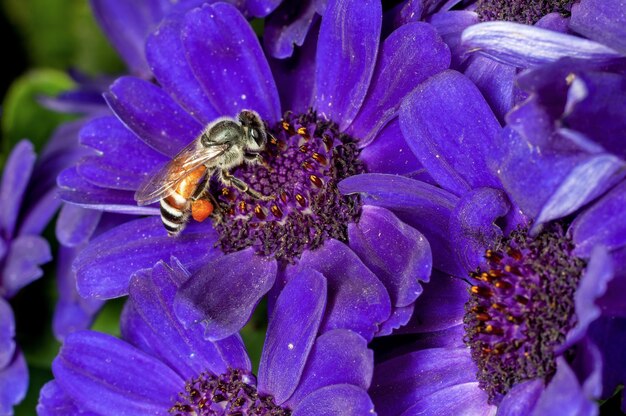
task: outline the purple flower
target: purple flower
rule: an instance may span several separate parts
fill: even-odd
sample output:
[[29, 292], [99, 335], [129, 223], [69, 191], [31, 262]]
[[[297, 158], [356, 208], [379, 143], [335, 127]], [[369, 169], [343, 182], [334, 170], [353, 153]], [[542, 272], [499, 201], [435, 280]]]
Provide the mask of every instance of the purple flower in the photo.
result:
[[47, 149], [37, 165], [33, 146], [28, 140], [23, 140], [14, 147], [5, 164], [0, 187], [0, 204], [3, 208], [0, 214], [0, 255], [2, 272], [0, 276], [0, 414], [12, 414], [12, 407], [24, 398], [28, 383], [28, 375], [26, 363], [22, 354], [14, 341], [15, 327], [13, 312], [8, 301], [22, 288], [42, 276], [41, 265], [51, 260], [50, 248], [46, 240], [40, 235], [61, 202], [55, 198], [53, 177], [56, 173], [55, 169], [56, 159], [50, 156], [52, 152], [51, 147]]
[[[423, 215], [416, 227], [428, 222], [438, 227], [438, 239], [432, 238], [434, 266], [444, 273], [435, 275], [418, 302], [412, 320], [401, 332], [413, 335], [395, 342], [394, 351], [382, 351], [370, 392], [380, 414], [393, 415], [438, 412], [445, 414], [493, 414], [497, 405], [499, 414], [549, 414], [557, 407], [565, 413], [593, 415], [596, 399], [609, 397], [623, 378], [626, 362], [616, 353], [612, 342], [622, 343], [625, 303], [611, 294], [610, 287], [623, 288], [626, 213], [619, 209], [624, 193], [624, 160], [584, 136], [582, 130], [575, 141], [560, 136], [545, 140], [528, 141], [510, 128], [502, 129], [476, 86], [458, 72], [447, 71], [430, 78], [404, 100], [400, 113], [400, 125], [409, 146], [441, 190], [437, 196], [425, 193], [426, 184], [406, 178], [370, 174], [351, 177], [339, 184], [343, 193], [361, 192], [366, 202], [402, 212], [422, 211]], [[591, 127], [604, 121], [602, 113], [591, 115], [589, 107], [580, 107]], [[525, 129], [535, 128], [528, 119]], [[457, 260], [450, 261], [448, 252]]]
[[257, 377], [252, 374], [250, 362], [241, 339], [237, 334], [215, 342], [205, 340], [200, 327], [185, 329], [174, 315], [173, 307], [176, 291], [189, 276], [174, 258], [171, 267], [162, 262], [134, 276], [130, 286], [130, 295], [122, 315], [121, 328], [123, 340], [94, 331], [79, 331], [68, 336], [52, 366], [55, 379], [42, 388], [38, 410], [38, 415], [93, 414], [207, 414], [338, 415], [358, 415], [373, 414], [373, 405], [366, 392], [371, 380], [373, 368], [373, 355], [363, 338], [351, 331], [339, 329], [318, 335], [327, 299], [326, 279], [318, 272], [308, 269], [297, 275], [285, 288], [278, 298], [270, 321]]
[[85, 207], [132, 214], [159, 214], [157, 207], [137, 207], [132, 195], [139, 185], [218, 116], [232, 116], [245, 107], [261, 114], [276, 139], [264, 156], [269, 166], [242, 166], [232, 172], [260, 192], [277, 196], [273, 202], [256, 200], [215, 182], [212, 189], [220, 204], [222, 221], [216, 225], [191, 223], [178, 238], [169, 238], [159, 218], [151, 217], [128, 222], [95, 238], [78, 256], [74, 264], [80, 296], [102, 299], [126, 295], [132, 274], [174, 254], [193, 275], [179, 290], [175, 310], [186, 326], [203, 320], [209, 339], [222, 339], [236, 332], [247, 321], [257, 302], [270, 290], [270, 310], [282, 287], [307, 267], [319, 271], [327, 278], [331, 296], [321, 329], [349, 328], [369, 340], [376, 334], [387, 334], [407, 321], [421, 289], [420, 282], [429, 280], [431, 262], [430, 246], [422, 234], [386, 209], [361, 204], [358, 198], [341, 196], [335, 186], [339, 180], [362, 171], [420, 175], [421, 167], [403, 142], [397, 115], [402, 98], [424, 79], [445, 69], [449, 63], [449, 51], [429, 25], [422, 23], [406, 24], [379, 45], [381, 6], [375, 2], [360, 3], [358, 8], [350, 2], [329, 2], [318, 33], [312, 32], [289, 69], [281, 64], [273, 68], [278, 88], [257, 39], [242, 15], [230, 5], [219, 4], [198, 8], [165, 21], [148, 40], [145, 53], [160, 87], [133, 77], [120, 77], [105, 96], [116, 117], [104, 117], [87, 124], [80, 134], [80, 142], [99, 151], [58, 176], [63, 200]]

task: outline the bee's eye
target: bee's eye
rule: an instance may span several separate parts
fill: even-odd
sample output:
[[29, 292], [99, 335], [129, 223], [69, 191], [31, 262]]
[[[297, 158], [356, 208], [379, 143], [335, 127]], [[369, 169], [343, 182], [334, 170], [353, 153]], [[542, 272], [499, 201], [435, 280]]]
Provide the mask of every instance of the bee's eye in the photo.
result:
[[250, 130], [250, 136], [254, 139], [258, 146], [261, 146], [262, 144], [262, 137], [258, 129], [252, 128]]

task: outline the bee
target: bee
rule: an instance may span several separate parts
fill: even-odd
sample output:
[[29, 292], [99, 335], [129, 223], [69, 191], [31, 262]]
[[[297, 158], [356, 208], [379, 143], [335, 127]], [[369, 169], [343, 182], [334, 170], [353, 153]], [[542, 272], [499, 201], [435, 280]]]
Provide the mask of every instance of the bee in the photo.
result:
[[232, 186], [255, 199], [264, 200], [273, 200], [274, 196], [266, 196], [253, 189], [243, 181], [231, 174], [230, 170], [244, 163], [265, 164], [261, 155], [267, 142], [268, 133], [259, 115], [252, 110], [241, 110], [236, 119], [225, 117], [213, 121], [190, 144], [185, 147], [169, 162], [148, 179], [137, 191], [134, 196], [139, 205], [146, 205], [159, 201], [161, 220], [170, 236], [174, 236], [179, 234], [188, 222], [190, 214], [197, 221], [202, 221], [209, 217], [219, 206], [208, 190], [210, 180], [214, 176], [226, 186]]

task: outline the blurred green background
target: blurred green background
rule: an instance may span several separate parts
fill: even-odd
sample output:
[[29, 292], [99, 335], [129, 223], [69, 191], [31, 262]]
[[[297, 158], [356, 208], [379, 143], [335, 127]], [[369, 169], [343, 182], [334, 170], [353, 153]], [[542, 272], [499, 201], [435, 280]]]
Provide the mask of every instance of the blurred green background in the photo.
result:
[[[1, 119], [2, 142], [0, 148], [0, 168], [4, 163], [8, 153], [18, 141], [26, 137], [40, 150], [56, 127], [63, 122], [79, 117], [77, 115], [61, 114], [45, 109], [37, 100], [44, 95], [53, 96], [63, 91], [70, 90], [76, 85], [67, 72], [72, 69], [93, 77], [103, 75], [114, 76], [125, 72], [124, 64], [104, 36], [92, 16], [88, 0], [1, 0], [0, 16], [3, 44], [6, 48], [1, 77], [0, 92], [2, 98]], [[40, 387], [52, 378], [50, 365], [58, 350], [59, 344], [52, 335], [51, 322], [56, 298], [55, 261], [43, 266], [44, 277], [23, 289], [16, 297], [10, 300], [16, 318], [17, 342], [24, 352], [29, 365], [30, 383], [27, 398], [14, 409], [17, 416], [34, 415]], [[242, 333], [257, 368], [265, 333], [265, 308], [263, 304]], [[93, 329], [119, 335], [118, 319], [124, 300], [118, 299], [108, 303], [96, 319]], [[51, 244], [52, 252], [56, 253], [58, 244], [54, 238], [54, 219], [44, 234]]]

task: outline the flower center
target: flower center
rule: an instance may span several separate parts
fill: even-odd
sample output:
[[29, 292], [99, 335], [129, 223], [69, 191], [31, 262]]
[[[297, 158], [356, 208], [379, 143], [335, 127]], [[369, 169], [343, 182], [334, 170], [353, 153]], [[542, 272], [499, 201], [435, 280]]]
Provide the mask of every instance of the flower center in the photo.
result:
[[554, 349], [563, 342], [568, 332], [576, 323], [574, 295], [585, 265], [584, 261], [572, 255], [573, 244], [565, 235], [561, 226], [556, 224], [534, 238], [529, 236], [526, 230], [515, 230], [509, 237], [497, 242], [493, 250], [487, 250], [485, 255], [486, 263], [469, 275], [477, 282], [470, 290], [470, 297], [465, 307], [465, 343], [471, 350], [472, 357], [478, 368], [477, 376], [480, 387], [488, 393], [490, 404], [498, 404], [503, 396], [518, 382], [531, 379], [552, 377], [556, 369]]
[[550, 13], [556, 12], [565, 17], [570, 16], [571, 8], [573, 0], [479, 0], [476, 11], [482, 21], [509, 21], [533, 25], [544, 16]]
[[255, 199], [231, 187], [219, 189], [212, 188], [214, 195], [220, 195], [217, 199], [223, 214], [221, 220], [216, 222], [215, 227], [220, 236], [218, 243], [226, 254], [252, 246], [260, 255], [272, 255], [276, 258], [292, 261], [305, 251], [319, 248], [329, 237], [347, 242], [347, 223], [358, 221], [361, 205], [358, 196], [342, 196], [335, 185], [342, 179], [365, 171], [365, 165], [358, 159], [359, 151], [356, 140], [340, 131], [335, 123], [318, 118], [314, 111], [298, 115], [287, 111], [282, 121], [268, 130], [273, 137], [268, 144], [263, 155], [266, 165], [243, 165], [233, 170], [232, 174], [247, 183], [252, 189], [275, 199], [270, 201]]
[[224, 374], [217, 376], [206, 372], [186, 383], [185, 392], [179, 393], [179, 400], [168, 410], [172, 414], [178, 416], [215, 416], [230, 415], [245, 416], [249, 415], [268, 416], [290, 416], [292, 410], [275, 405], [273, 396], [258, 393], [256, 387], [256, 379], [246, 371], [230, 369]]

